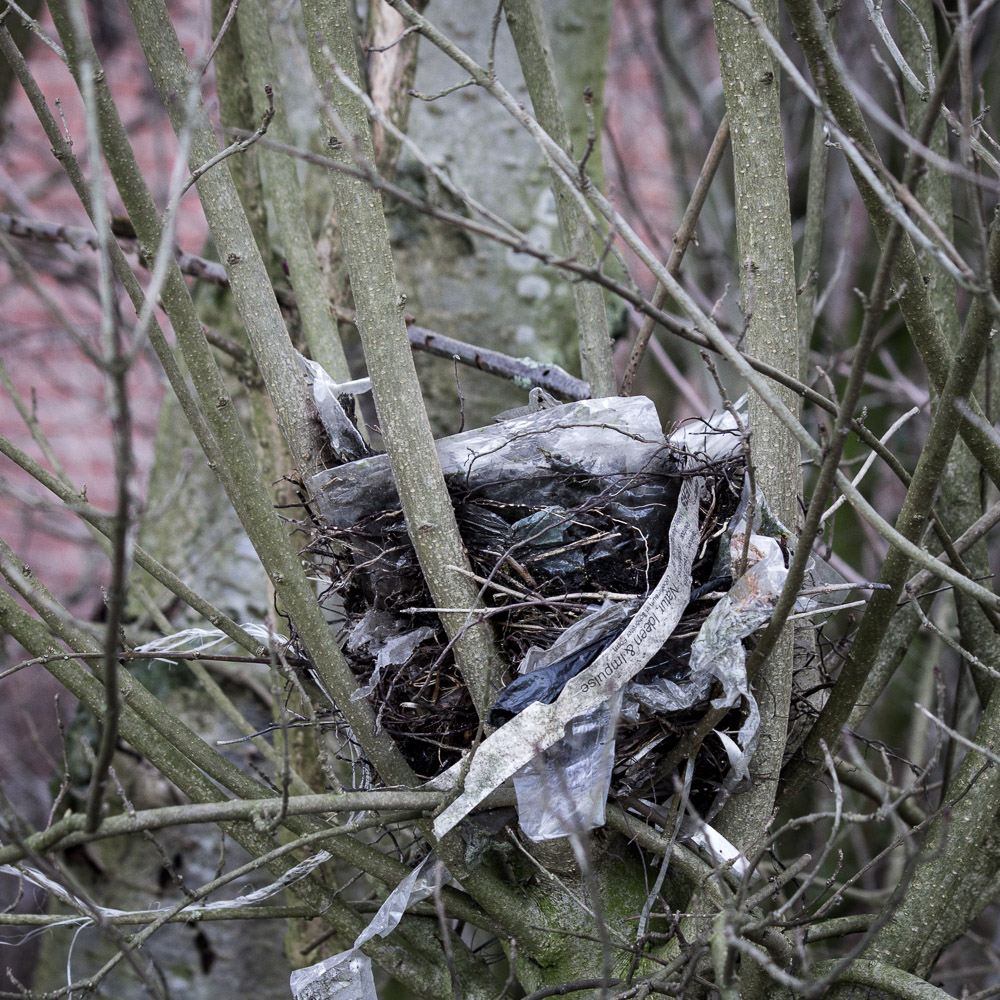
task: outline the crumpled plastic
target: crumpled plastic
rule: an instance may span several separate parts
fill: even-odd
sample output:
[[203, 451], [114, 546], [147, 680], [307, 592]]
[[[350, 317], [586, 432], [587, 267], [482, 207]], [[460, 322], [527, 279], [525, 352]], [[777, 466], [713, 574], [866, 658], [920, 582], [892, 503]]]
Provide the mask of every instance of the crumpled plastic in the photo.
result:
[[[787, 576], [783, 550], [776, 539], [751, 531], [746, 572], [737, 578], [709, 614], [692, 645], [689, 660], [683, 675], [666, 671], [650, 680], [633, 680], [623, 689], [620, 706], [623, 719], [636, 723], [644, 711], [664, 715], [685, 711], [708, 699], [717, 680], [723, 691], [710, 702], [715, 709], [746, 704], [746, 717], [735, 740], [724, 732], [716, 732], [731, 765], [712, 809], [713, 815], [748, 772], [760, 724], [759, 708], [747, 684], [743, 640], [767, 622]], [[520, 826], [534, 840], [551, 839], [604, 825], [604, 805], [610, 784], [614, 745], [614, 713], [606, 703], [567, 727], [567, 737], [524, 766], [515, 776]], [[548, 651], [530, 650], [520, 670], [529, 670], [502, 691], [490, 714], [490, 724], [501, 725], [536, 701], [551, 705], [569, 680], [591, 663], [616, 637], [634, 610], [633, 603], [606, 607], [574, 624]], [[729, 525], [722, 568], [731, 580], [739, 571], [747, 528], [744, 502]], [[728, 580], [725, 574], [710, 582], [713, 590]]]
[[[207, 652], [220, 645], [226, 647], [234, 645], [233, 641], [219, 629], [191, 627], [135, 647], [132, 652], [149, 655], [155, 659], [157, 653], [196, 653]], [[276, 633], [267, 625], [253, 622], [243, 622], [240, 627], [266, 648], [273, 643], [277, 646], [285, 646], [289, 641], [287, 637]], [[171, 658], [168, 662], [175, 662], [175, 658]]]
[[[554, 581], [549, 590], [637, 593], [650, 589], [656, 570], [664, 558], [671, 514], [679, 486], [677, 457], [667, 446], [654, 405], [642, 397], [612, 398], [556, 405], [435, 441], [445, 480], [455, 502], [458, 525], [474, 563], [498, 552], [510, 552], [541, 586]], [[314, 507], [334, 538], [346, 536], [354, 569], [350, 586], [364, 604], [386, 610], [412, 603], [425, 585], [410, 541], [388, 457], [377, 455], [324, 470], [307, 480]]]
[[[682, 686], [662, 677], [648, 685], [631, 685], [626, 694], [653, 711], [668, 712], [690, 707], [707, 697], [715, 680], [722, 684], [722, 693], [711, 701], [713, 708], [735, 707], [742, 699], [747, 705], [747, 714], [735, 741], [719, 732], [731, 765], [723, 783], [722, 793], [713, 806], [713, 812], [717, 811], [727, 796], [746, 775], [756, 744], [760, 721], [759, 708], [748, 687], [745, 652], [742, 641], [768, 621], [787, 577], [783, 553], [777, 539], [751, 532], [746, 572], [736, 578], [731, 588], [718, 602], [702, 625], [692, 645], [689, 661], [690, 676]], [[736, 575], [742, 558], [746, 519], [732, 527], [729, 551], [731, 572]]]
[[[676, 472], [676, 458], [667, 451], [655, 406], [645, 397], [615, 397], [564, 404], [437, 440], [435, 445], [446, 480], [467, 490], [488, 489], [490, 500], [517, 504], [530, 488], [532, 497], [554, 498], [553, 506], [575, 507], [577, 503], [564, 501], [560, 493], [567, 484], [567, 470], [578, 476], [622, 482], [624, 477], [652, 477]], [[316, 474], [307, 482], [324, 518], [335, 528], [349, 528], [368, 517], [400, 507], [387, 456], [378, 455]], [[658, 483], [662, 504], [664, 484]]]
[[491, 726], [500, 727], [535, 701], [548, 705], [555, 701], [567, 682], [589, 665], [620, 633], [638, 605], [636, 601], [609, 604], [571, 625], [548, 650], [543, 650], [538, 647], [531, 647], [519, 666], [520, 676], [503, 690], [490, 710], [488, 721]]
[[[68, 916], [56, 926], [76, 925], [81, 926], [98, 925], [104, 920], [127, 916], [134, 916], [136, 912], [96, 906], [93, 902], [85, 902], [68, 890], [65, 886], [30, 866], [20, 863], [16, 865], [0, 865], [0, 874], [13, 876], [30, 882], [68, 904], [83, 916]], [[198, 915], [251, 906], [274, 896], [304, 878], [321, 865], [331, 860], [332, 855], [325, 851], [320, 851], [295, 865], [270, 884], [242, 892], [236, 897], [185, 907], [185, 915], [197, 919]]]
[[583, 670], [570, 680], [552, 703], [533, 702], [483, 742], [471, 757], [461, 759], [428, 783], [426, 787], [440, 790], [453, 789], [461, 782], [461, 791], [434, 820], [434, 834], [440, 838], [456, 826], [494, 789], [565, 737], [570, 723], [593, 713], [612, 698], [650, 662], [674, 631], [689, 601], [692, 569], [700, 540], [699, 515], [700, 499], [704, 483], [700, 476], [683, 479], [669, 529], [669, 558], [662, 577], [611, 643]]
[[435, 629], [425, 626], [403, 632], [399, 631], [400, 621], [388, 613], [370, 609], [351, 630], [345, 644], [348, 651], [356, 652], [363, 649], [376, 656], [375, 667], [368, 682], [351, 695], [351, 701], [358, 701], [374, 692], [379, 682], [383, 670], [388, 666], [401, 666], [408, 661], [419, 646], [435, 636]]
[[[368, 925], [357, 937], [352, 948], [314, 965], [292, 972], [290, 979], [291, 990], [294, 1000], [377, 1000], [371, 960], [360, 949], [375, 936], [386, 937], [397, 927], [409, 905], [427, 898], [434, 892], [437, 882], [434, 874], [423, 876], [423, 870], [434, 855], [429, 855], [392, 891]], [[450, 875], [445, 870], [443, 881], [450, 880]]]
[[330, 445], [339, 461], [347, 463], [370, 455], [371, 451], [341, 403], [341, 397], [348, 397], [365, 389], [364, 382], [370, 387], [369, 379], [339, 385], [320, 364], [298, 354], [299, 363], [311, 384], [313, 398], [319, 418], [327, 434]]
[[[696, 419], [682, 425], [668, 437], [670, 447], [685, 457], [685, 464], [688, 469], [704, 464], [713, 464], [733, 457], [742, 449], [738, 423], [733, 413], [728, 410], [714, 415], [708, 419]], [[744, 394], [733, 408], [737, 413], [745, 409], [747, 398]], [[742, 420], [746, 423], [745, 411]]]
[[621, 696], [619, 692], [612, 699], [591, 712], [570, 722], [563, 739], [537, 756], [514, 775], [513, 780], [517, 800], [519, 825], [526, 836], [535, 842], [580, 834], [604, 825], [606, 804], [614, 763], [615, 733]]
[[[614, 762], [615, 732], [621, 697], [617, 697], [567, 724], [566, 736], [522, 768], [513, 777], [518, 806], [519, 825], [527, 837], [536, 842], [584, 832], [604, 825], [606, 801]], [[489, 712], [489, 723], [499, 727], [535, 701], [551, 705], [570, 679], [586, 667], [618, 636], [639, 602], [609, 603], [569, 627], [548, 650], [531, 647], [519, 666], [522, 675], [504, 689]]]

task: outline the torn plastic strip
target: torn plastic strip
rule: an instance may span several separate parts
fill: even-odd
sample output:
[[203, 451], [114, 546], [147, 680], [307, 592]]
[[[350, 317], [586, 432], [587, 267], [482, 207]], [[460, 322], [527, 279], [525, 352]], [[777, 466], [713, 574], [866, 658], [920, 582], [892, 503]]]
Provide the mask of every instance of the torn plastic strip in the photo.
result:
[[[434, 892], [437, 881], [433, 874], [424, 877], [423, 870], [435, 855], [426, 858], [391, 892], [370, 922], [358, 936], [350, 949], [309, 967], [293, 971], [290, 978], [290, 986], [294, 1000], [377, 1000], [371, 960], [360, 949], [376, 935], [386, 938], [398, 925], [410, 904], [424, 900]], [[445, 869], [442, 881], [450, 880], [450, 875]]]
[[[167, 636], [163, 636], [133, 648], [131, 653], [147, 655], [154, 659], [161, 653], [169, 653], [174, 654], [207, 652], [224, 643], [226, 647], [234, 645], [230, 637], [219, 629], [191, 627]], [[280, 646], [286, 646], [289, 642], [289, 638], [276, 633], [265, 625], [249, 622], [239, 626], [265, 648], [269, 648], [272, 642]]]
[[[733, 707], [743, 700], [747, 706], [747, 714], [735, 741], [727, 737], [722, 742], [730, 762], [720, 795], [716, 798], [708, 818], [715, 815], [738, 784], [748, 772], [749, 762], [755, 749], [760, 722], [759, 706], [749, 688], [745, 667], [746, 658], [742, 640], [749, 636], [768, 621], [787, 577], [783, 554], [777, 541], [769, 536], [750, 534], [750, 545], [752, 564], [718, 603], [703, 624], [692, 646], [689, 664], [692, 676], [705, 678], [705, 696], [714, 678], [722, 684], [722, 693], [711, 702], [713, 708]], [[730, 554], [735, 562], [742, 554], [742, 538], [734, 531]]]
[[462, 793], [435, 819], [434, 832], [440, 839], [496, 788], [544, 750], [564, 737], [567, 724], [606, 702], [646, 665], [669, 637], [680, 620], [690, 596], [692, 567], [700, 538], [699, 503], [704, 480], [696, 477], [683, 481], [669, 532], [669, 559], [664, 575], [622, 633], [584, 670], [571, 680], [553, 704], [534, 703], [482, 743], [469, 762], [465, 757], [424, 787], [446, 790], [455, 788], [467, 766]]
[[[606, 802], [614, 764], [615, 734], [620, 707], [618, 696], [568, 724], [566, 737], [525, 765], [513, 776], [519, 824], [524, 834], [535, 842], [578, 834], [604, 825]], [[548, 650], [531, 647], [519, 666], [520, 677], [505, 688], [489, 713], [489, 723], [497, 727], [504, 724], [533, 702], [552, 703], [572, 677], [581, 671], [621, 633], [638, 602], [623, 604], [606, 603], [601, 609], [572, 624]]]
[[372, 609], [367, 612], [351, 630], [346, 639], [345, 648], [351, 652], [365, 650], [375, 658], [375, 665], [368, 682], [351, 695], [351, 700], [356, 701], [368, 696], [376, 690], [383, 671], [388, 666], [402, 666], [411, 658], [418, 647], [435, 636], [435, 629], [425, 626], [401, 632], [402, 622], [389, 613]]
[[[252, 905], [274, 896], [308, 875], [321, 865], [331, 860], [333, 856], [325, 851], [320, 851], [292, 867], [275, 881], [261, 888], [247, 891], [232, 899], [215, 901], [186, 907], [184, 912], [194, 918], [200, 913], [226, 910]], [[92, 911], [94, 916], [67, 917], [67, 921], [86, 925], [96, 924], [98, 920], [132, 915], [132, 911], [101, 907], [81, 900], [62, 885], [30, 866], [18, 865], [0, 865], [0, 873], [22, 878], [80, 910]]]
[[327, 434], [331, 447], [341, 462], [350, 462], [370, 455], [371, 451], [341, 403], [340, 398], [370, 389], [370, 380], [358, 380], [338, 385], [320, 364], [298, 354], [299, 363], [311, 383], [312, 396], [320, 420]]
[[[571, 625], [547, 651], [533, 646], [525, 656], [519, 668], [520, 676], [504, 688], [489, 712], [488, 723], [499, 728], [534, 702], [552, 703], [569, 681], [587, 666], [623, 631], [628, 619], [638, 606], [638, 600], [620, 603], [609, 604]], [[691, 591], [689, 604], [732, 584], [732, 576], [726, 575], [711, 580]]]
[[716, 864], [729, 864], [733, 872], [739, 876], [745, 875], [750, 864], [743, 852], [726, 838], [716, 829], [700, 818], [695, 817], [684, 822], [681, 829], [681, 837], [694, 843], [703, 848]]
[[[743, 640], [768, 621], [787, 577], [783, 549], [776, 539], [750, 530], [747, 567], [713, 608], [691, 646], [687, 676], [679, 680], [661, 676], [646, 683], [633, 682], [624, 691], [623, 716], [634, 723], [639, 717], [641, 708], [655, 714], [668, 714], [685, 710], [709, 698], [714, 682], [719, 681], [722, 691], [711, 703], [713, 708], [734, 708], [742, 702], [746, 703], [746, 715], [735, 740], [720, 730], [715, 731], [730, 762], [720, 791], [706, 818], [716, 815], [735, 788], [748, 774], [750, 759], [755, 749], [760, 722], [759, 708], [749, 688]], [[715, 571], [736, 575], [743, 556], [749, 488], [745, 480], [743, 496], [724, 537]], [[763, 496], [758, 493], [754, 524], [764, 521], [773, 527]], [[812, 602], [799, 599], [798, 607], [812, 607]]]

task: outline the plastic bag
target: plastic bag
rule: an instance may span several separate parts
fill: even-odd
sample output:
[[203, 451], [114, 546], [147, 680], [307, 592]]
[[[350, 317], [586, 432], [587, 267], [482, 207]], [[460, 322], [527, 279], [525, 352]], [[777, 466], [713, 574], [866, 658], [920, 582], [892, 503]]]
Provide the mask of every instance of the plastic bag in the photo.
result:
[[519, 825], [527, 837], [536, 842], [582, 833], [604, 825], [606, 805], [614, 763], [615, 735], [620, 694], [586, 715], [573, 720], [567, 726], [565, 738], [541, 753], [514, 775], [513, 781], [517, 798]]
[[[675, 474], [678, 462], [667, 450], [653, 402], [643, 397], [613, 397], [565, 404], [437, 440], [435, 445], [446, 480], [469, 490], [488, 487], [490, 499], [516, 503], [530, 489], [533, 503], [567, 507], [557, 496], [568, 469], [578, 476], [608, 478]], [[349, 528], [367, 518], [399, 507], [399, 500], [386, 455], [377, 455], [310, 476], [308, 484], [326, 521], [335, 528]]]
[[[366, 928], [358, 935], [352, 948], [312, 966], [292, 972], [290, 979], [291, 992], [295, 1000], [377, 1000], [371, 960], [360, 949], [376, 935], [384, 938], [395, 929], [410, 904], [425, 899], [434, 892], [436, 880], [433, 874], [425, 876], [423, 870], [434, 855], [424, 859], [389, 895]], [[444, 882], [451, 878], [446, 870], [443, 876]]]
[[[696, 419], [682, 425], [668, 437], [670, 447], [685, 456], [685, 464], [689, 469], [704, 464], [712, 464], [732, 458], [742, 449], [738, 421], [729, 410], [712, 415], [709, 419]], [[745, 405], [747, 397], [743, 396], [734, 406], [736, 413], [743, 409], [742, 422], [746, 423]]]
[[350, 418], [341, 402], [341, 398], [370, 389], [370, 380], [366, 379], [338, 385], [320, 364], [298, 354], [299, 363], [311, 384], [313, 398], [319, 418], [327, 434], [331, 447], [340, 461], [351, 462], [371, 454], [371, 450]]
[[500, 727], [534, 702], [550, 704], [556, 700], [568, 681], [585, 669], [620, 633], [636, 608], [637, 601], [607, 605], [570, 626], [548, 650], [531, 647], [519, 667], [520, 676], [503, 690], [490, 710], [488, 720], [490, 725]]
[[356, 701], [368, 696], [374, 692], [378, 684], [383, 670], [388, 666], [402, 666], [411, 658], [418, 647], [435, 636], [435, 629], [425, 626], [407, 631], [399, 631], [404, 627], [402, 622], [386, 612], [369, 610], [351, 630], [345, 645], [349, 651], [366, 650], [375, 657], [375, 667], [368, 682], [351, 695], [351, 700]]

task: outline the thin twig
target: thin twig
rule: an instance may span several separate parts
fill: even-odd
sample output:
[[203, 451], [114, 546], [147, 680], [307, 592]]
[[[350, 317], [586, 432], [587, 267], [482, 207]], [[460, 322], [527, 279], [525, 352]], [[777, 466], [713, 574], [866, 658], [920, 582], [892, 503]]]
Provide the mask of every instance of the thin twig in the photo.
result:
[[231, 0], [230, 5], [222, 24], [202, 64], [201, 76], [207, 71], [213, 60], [217, 51], [228, 31], [237, 12], [240, 0]]
[[[886, 444], [900, 427], [919, 412], [919, 407], [913, 407], [894, 422], [880, 439], [881, 444]], [[869, 453], [859, 471], [852, 480], [852, 484], [857, 487], [870, 468], [876, 456], [875, 451]], [[821, 521], [825, 522], [834, 514], [845, 501], [845, 497], [841, 496], [823, 513]]]
[[[94, 759], [86, 806], [87, 829], [93, 831], [99, 822], [108, 775], [116, 748], [122, 701], [118, 683], [118, 659], [131, 564], [129, 539], [132, 531], [131, 479], [133, 474], [132, 421], [127, 379], [133, 358], [126, 349], [113, 298], [110, 253], [110, 219], [104, 183], [96, 88], [97, 66], [87, 56], [80, 61], [78, 76], [83, 103], [91, 179], [91, 204], [98, 237], [98, 285], [101, 310], [101, 368], [105, 376], [112, 428], [115, 490], [115, 511], [111, 535], [111, 577], [108, 593], [101, 671], [105, 694], [105, 709], [101, 724], [100, 742]], [[87, 30], [81, 5], [73, 1], [68, 8], [77, 46], [82, 49]]]
[[[65, 51], [48, 35], [37, 20], [32, 17], [14, 0], [3, 0], [9, 10], [13, 10], [29, 30], [45, 44], [65, 65], [68, 61]], [[4, 11], [0, 17], [5, 17], [8, 11]]]
[[[673, 277], [677, 277], [688, 245], [694, 236], [696, 225], [729, 139], [729, 123], [726, 115], [720, 123], [705, 160], [676, 235], [666, 268]], [[656, 322], [648, 313], [644, 318], [630, 355], [622, 382], [622, 395], [629, 395], [639, 366], [646, 350]], [[668, 296], [667, 288], [658, 282], [652, 301], [654, 309], [662, 309]]]
[[182, 195], [212, 168], [230, 156], [244, 151], [257, 142], [265, 135], [274, 116], [273, 91], [270, 86], [266, 86], [265, 91], [269, 104], [269, 109], [265, 112], [257, 129], [247, 137], [234, 142], [194, 170], [183, 186], [180, 193]]

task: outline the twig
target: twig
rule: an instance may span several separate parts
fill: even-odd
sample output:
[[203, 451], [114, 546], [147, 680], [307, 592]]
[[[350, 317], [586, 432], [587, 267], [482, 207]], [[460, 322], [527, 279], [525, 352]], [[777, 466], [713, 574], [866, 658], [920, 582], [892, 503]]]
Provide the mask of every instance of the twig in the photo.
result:
[[966, 649], [946, 632], [935, 624], [924, 611], [919, 601], [914, 601], [913, 606], [924, 627], [936, 635], [950, 648], [969, 664], [996, 680], [1000, 680], [1000, 670], [990, 666]]
[[[134, 560], [168, 589], [244, 649], [256, 654], [262, 646], [225, 614], [186, 585], [179, 578], [137, 544], [134, 551]], [[61, 500], [66, 507], [109, 538], [113, 529], [113, 519], [84, 501], [80, 493], [51, 473], [7, 439], [0, 435], [0, 452], [20, 467]]]
[[[568, 157], [572, 159], [572, 139], [566, 114], [560, 97], [550, 43], [541, 0], [504, 0], [503, 8], [537, 123]], [[589, 282], [572, 285], [576, 323], [576, 336], [582, 374], [598, 397], [614, 396], [617, 391], [606, 305], [600, 288]], [[613, 248], [614, 232], [595, 234], [603, 240], [604, 252], [598, 256], [586, 206], [577, 196], [565, 197], [566, 181], [555, 169], [550, 180], [564, 253], [601, 271], [607, 253]], [[588, 121], [588, 148], [581, 160], [574, 164], [573, 186], [582, 191], [593, 185], [584, 168], [595, 140], [591, 91], [585, 98], [585, 111]]]
[[856, 600], [858, 601], [849, 602], [831, 606], [823, 605], [806, 611], [788, 615], [787, 621], [793, 621], [814, 616], [814, 615], [838, 612], [844, 610], [867, 605], [867, 600]]
[[226, 35], [236, 14], [240, 0], [231, 0], [229, 8], [217, 34], [207, 54], [204, 59], [200, 75], [203, 75], [207, 71], [213, 60], [218, 49]]
[[[115, 510], [111, 534], [111, 578], [108, 592], [101, 672], [105, 695], [105, 709], [101, 724], [100, 742], [94, 758], [86, 806], [86, 829], [93, 831], [99, 822], [106, 785], [117, 743], [122, 702], [118, 682], [118, 660], [131, 560], [129, 541], [132, 512], [131, 480], [133, 473], [132, 422], [127, 379], [134, 355], [126, 350], [113, 299], [110, 254], [110, 222], [102, 166], [102, 145], [99, 134], [96, 76], [99, 67], [86, 55], [79, 63], [78, 77], [83, 104], [91, 180], [91, 205], [98, 238], [98, 286], [101, 311], [101, 368], [105, 377], [112, 429], [115, 490]], [[87, 29], [81, 4], [70, 3], [68, 9], [77, 48], [83, 50]]]
[[869, 18], [900, 71], [915, 90], [922, 101], [926, 101], [934, 85], [934, 77], [930, 74], [927, 83], [922, 82], [911, 68], [896, 43], [883, 18], [881, 2], [877, 6], [874, 0], [865, 0], [865, 5], [869, 13]]
[[467, 79], [443, 89], [433, 94], [425, 94], [414, 89], [408, 90], [408, 95], [413, 98], [427, 103], [431, 103], [458, 91], [475, 85], [475, 81], [471, 79]]
[[269, 125], [274, 116], [273, 91], [270, 86], [265, 86], [265, 92], [270, 107], [264, 114], [258, 127], [249, 137], [241, 139], [222, 150], [199, 167], [194, 170], [179, 193], [183, 194], [212, 168], [230, 156], [244, 151], [257, 142], [266, 134]]
[[876, 100], [860, 87], [856, 87], [853, 92], [860, 105], [868, 113], [897, 140], [928, 165], [933, 167], [952, 177], [995, 194], [1000, 192], [1000, 181], [987, 178], [943, 156], [918, 140], [913, 134], [902, 127], [883, 110]]
[[380, 53], [388, 51], [398, 45], [407, 37], [416, 31], [415, 27], [411, 26], [406, 29], [392, 41], [385, 45], [379, 46], [363, 45], [364, 53]]
[[503, 353], [457, 340], [416, 325], [412, 324], [406, 327], [411, 347], [445, 358], [456, 358], [464, 364], [506, 379], [524, 388], [535, 386], [542, 388], [563, 400], [582, 400], [590, 397], [590, 387], [588, 383], [572, 376], [556, 364], [538, 362], [528, 358], [517, 359]]
[[[723, 117], [708, 152], [676, 235], [667, 265], [667, 272], [675, 278], [679, 274], [685, 253], [694, 235], [698, 219], [729, 140], [729, 117]], [[622, 380], [622, 395], [628, 396], [656, 324], [652, 316], [647, 314], [643, 320], [628, 360]], [[662, 309], [667, 299], [667, 289], [658, 282], [652, 299], [653, 309]]]
[[[411, 322], [407, 329], [411, 345], [415, 349], [446, 358], [459, 357], [461, 363], [526, 387], [539, 387], [564, 400], [580, 400], [590, 398], [591, 392], [588, 383], [571, 375], [557, 364], [537, 362], [529, 358], [518, 359], [503, 353], [449, 337]], [[64, 243], [76, 249], [86, 246], [97, 248], [97, 233], [86, 228], [53, 223], [0, 213], [0, 230], [17, 237], [55, 243]], [[229, 280], [224, 267], [218, 262], [176, 249], [175, 256], [182, 273], [228, 288]], [[206, 329], [205, 334], [212, 343], [243, 364], [253, 360], [247, 351], [210, 329]], [[283, 306], [291, 310], [297, 306], [294, 293], [284, 290], [277, 293]], [[354, 311], [338, 306], [337, 319], [354, 324]]]
[[648, 349], [661, 370], [684, 399], [689, 407], [692, 415], [703, 414], [708, 410], [708, 406], [692, 383], [691, 379], [685, 377], [669, 354], [662, 345], [653, 331], [649, 340]]
[[890, 219], [902, 227], [914, 243], [931, 253], [955, 280], [965, 287], [969, 277], [920, 230], [919, 226], [908, 216], [903, 206], [878, 178], [877, 157], [844, 130], [829, 109], [793, 63], [756, 12], [746, 0], [726, 0], [744, 15], [757, 32], [773, 57], [794, 86], [803, 94], [815, 110], [823, 116], [831, 133], [849, 161], [852, 168], [864, 181]]
[[[995, 504], [971, 525], [953, 544], [954, 550], [960, 553], [964, 552], [983, 538], [1000, 523], [1000, 504]], [[906, 592], [920, 595], [935, 578], [934, 574], [930, 569], [925, 569], [914, 575], [906, 585]]]
[[100, 355], [88, 341], [84, 338], [58, 302], [37, 279], [24, 257], [3, 231], [0, 231], [0, 246], [14, 273], [25, 287], [30, 288], [53, 317], [68, 337], [88, 360], [98, 367], [102, 364]]
[[[887, 444], [896, 431], [919, 411], [919, 407], [913, 407], [892, 424], [879, 440], [883, 444]], [[857, 487], [870, 468], [876, 456], [872, 451], [866, 458], [861, 468], [852, 480], [852, 484]], [[841, 496], [822, 514], [821, 522], [828, 520], [845, 501], [845, 497]]]
[[[678, 275], [687, 247], [695, 232], [695, 227], [728, 142], [729, 134], [728, 117], [723, 117], [709, 150], [674, 240], [674, 244], [665, 268], [674, 278]], [[622, 382], [622, 395], [629, 395], [639, 366], [646, 350], [655, 325], [653, 317], [646, 314], [630, 355]], [[652, 301], [653, 308], [661, 310], [668, 296], [667, 288], [658, 282]]]
[[[37, 20], [32, 17], [14, 0], [3, 0], [8, 8], [16, 13], [28, 29], [46, 45], [65, 65], [68, 61], [65, 51], [52, 39], [48, 35]], [[6, 16], [7, 11], [3, 11], [1, 18]]]

